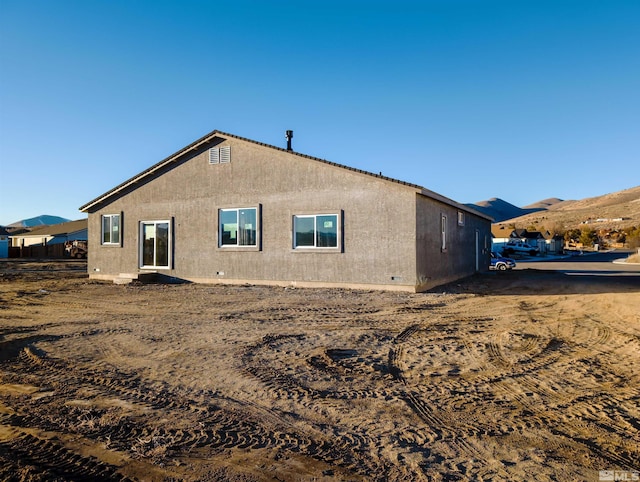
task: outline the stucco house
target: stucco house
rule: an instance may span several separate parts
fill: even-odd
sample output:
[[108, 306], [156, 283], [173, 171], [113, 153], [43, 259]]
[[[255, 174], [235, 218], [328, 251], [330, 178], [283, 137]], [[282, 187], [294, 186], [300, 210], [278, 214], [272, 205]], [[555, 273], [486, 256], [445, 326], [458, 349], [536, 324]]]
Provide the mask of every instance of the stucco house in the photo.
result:
[[521, 229], [515, 229], [512, 237], [516, 239], [526, 243], [530, 246], [537, 247], [540, 253], [546, 253], [546, 245], [545, 240], [543, 234], [538, 231], [529, 231], [525, 228]]
[[564, 246], [564, 237], [561, 235], [547, 230], [541, 233], [544, 239], [544, 250], [540, 252], [554, 254], [558, 254], [563, 252]]
[[52, 225], [39, 226], [32, 228], [21, 229], [9, 235], [10, 242], [9, 257], [61, 257], [65, 256], [65, 244], [69, 242], [78, 241], [87, 241], [88, 237], [88, 223], [87, 219], [81, 219]]
[[540, 254], [555, 254], [563, 252], [564, 239], [561, 235], [547, 231], [543, 232], [533, 231], [529, 231], [526, 229], [517, 229], [501, 224], [494, 224], [491, 228], [493, 238], [492, 242], [494, 251], [501, 252], [505, 245], [510, 241], [515, 240], [525, 242], [531, 246], [538, 248]]
[[87, 240], [88, 232], [88, 223], [86, 219], [66, 222], [53, 225], [39, 226], [17, 234], [10, 235], [11, 242], [11, 246], [16, 247], [43, 246], [58, 244], [63, 244], [68, 241], [73, 240]]
[[513, 241], [514, 229], [501, 224], [494, 224], [491, 226], [492, 242], [492, 250], [498, 253], [502, 252], [505, 246], [509, 241]]
[[450, 199], [418, 186], [295, 152], [290, 147], [281, 148], [215, 130], [79, 208], [88, 215], [90, 254], [87, 262], [90, 278], [123, 281], [149, 272], [195, 282], [218, 283], [242, 283], [313, 287], [341, 287], [421, 291], [488, 269], [491, 245], [490, 218]]

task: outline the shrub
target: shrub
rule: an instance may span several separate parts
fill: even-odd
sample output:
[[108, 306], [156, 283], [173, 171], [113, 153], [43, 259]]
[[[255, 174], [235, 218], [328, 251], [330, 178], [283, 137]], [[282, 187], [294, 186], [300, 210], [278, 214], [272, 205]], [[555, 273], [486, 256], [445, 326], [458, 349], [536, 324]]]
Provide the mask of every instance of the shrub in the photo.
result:
[[592, 246], [598, 242], [598, 237], [597, 232], [593, 230], [588, 228], [584, 228], [581, 232], [579, 238], [579, 242], [583, 244], [583, 246], [588, 247]]
[[632, 249], [640, 247], [640, 227], [633, 227], [627, 230], [626, 241], [627, 245]]

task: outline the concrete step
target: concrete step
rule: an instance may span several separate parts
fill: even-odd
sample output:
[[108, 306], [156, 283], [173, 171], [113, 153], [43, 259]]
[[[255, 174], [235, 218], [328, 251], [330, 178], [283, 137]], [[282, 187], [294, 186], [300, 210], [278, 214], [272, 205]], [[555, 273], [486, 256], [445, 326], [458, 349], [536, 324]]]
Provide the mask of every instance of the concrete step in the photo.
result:
[[132, 278], [126, 277], [116, 277], [118, 278], [114, 278], [113, 283], [119, 285], [123, 285], [130, 284], [133, 280]]
[[132, 281], [136, 280], [142, 282], [152, 282], [156, 281], [157, 277], [157, 272], [145, 272], [143, 273], [120, 273], [114, 280], [114, 284], [124, 285], [132, 283]]

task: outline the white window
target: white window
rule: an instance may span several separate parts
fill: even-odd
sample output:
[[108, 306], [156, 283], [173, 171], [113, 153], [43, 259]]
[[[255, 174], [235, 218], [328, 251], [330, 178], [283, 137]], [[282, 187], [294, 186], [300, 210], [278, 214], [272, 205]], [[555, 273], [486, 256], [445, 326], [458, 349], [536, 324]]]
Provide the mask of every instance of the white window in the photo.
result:
[[443, 214], [441, 216], [441, 251], [446, 251], [447, 247], [447, 216]]
[[460, 226], [464, 226], [465, 224], [465, 216], [464, 212], [460, 211], [457, 212], [458, 224]]
[[294, 216], [293, 225], [293, 245], [294, 249], [321, 248], [338, 248], [339, 233], [338, 214], [319, 214], [315, 215], [298, 215]]
[[172, 236], [171, 229], [171, 222], [167, 220], [160, 221], [144, 221], [140, 223], [140, 268], [158, 268], [169, 269], [171, 265]]
[[209, 164], [219, 164], [230, 163], [231, 159], [230, 150], [230, 146], [225, 146], [221, 147], [215, 147], [209, 149]]
[[102, 215], [102, 232], [101, 243], [104, 245], [120, 245], [121, 235], [120, 228], [121, 222], [121, 218], [120, 214], [112, 214], [108, 215]]
[[258, 208], [235, 208], [233, 209], [220, 209], [218, 217], [219, 237], [219, 247], [240, 247], [244, 246], [251, 247], [256, 247], [258, 242]]

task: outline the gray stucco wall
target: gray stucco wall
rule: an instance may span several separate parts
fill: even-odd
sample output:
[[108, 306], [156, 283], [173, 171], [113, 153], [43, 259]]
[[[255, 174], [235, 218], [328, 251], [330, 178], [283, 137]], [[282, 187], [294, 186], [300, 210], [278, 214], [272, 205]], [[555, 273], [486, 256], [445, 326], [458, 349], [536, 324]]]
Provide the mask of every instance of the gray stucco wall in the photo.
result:
[[[150, 181], [138, 186], [89, 214], [90, 251], [88, 269], [91, 277], [108, 278], [121, 274], [139, 272], [139, 225], [140, 221], [173, 220], [173, 269], [158, 271], [174, 277], [198, 281], [274, 282], [316, 285], [359, 286], [376, 285], [392, 289], [414, 289], [416, 285], [416, 195], [417, 189], [268, 147], [234, 138], [223, 139], [217, 147], [231, 145], [231, 163], [210, 165], [208, 161], [208, 149], [202, 149]], [[343, 244], [337, 252], [300, 252], [292, 248], [292, 226], [294, 214], [340, 213], [344, 219]], [[218, 208], [260, 207], [261, 211], [261, 250], [218, 248]], [[122, 246], [101, 246], [101, 215], [123, 213]]]
[[[423, 290], [473, 274], [479, 271], [487, 271], [490, 259], [491, 238], [490, 231], [491, 225], [489, 220], [422, 195], [417, 195], [416, 241], [418, 290]], [[442, 250], [441, 224], [443, 215], [447, 217], [446, 226], [446, 248]], [[458, 212], [463, 212], [463, 224], [458, 224]]]

